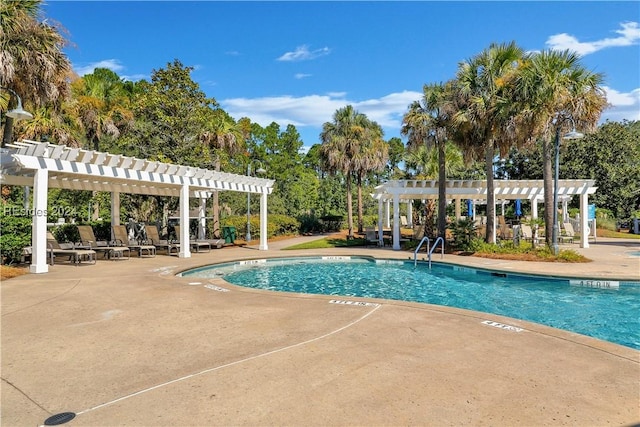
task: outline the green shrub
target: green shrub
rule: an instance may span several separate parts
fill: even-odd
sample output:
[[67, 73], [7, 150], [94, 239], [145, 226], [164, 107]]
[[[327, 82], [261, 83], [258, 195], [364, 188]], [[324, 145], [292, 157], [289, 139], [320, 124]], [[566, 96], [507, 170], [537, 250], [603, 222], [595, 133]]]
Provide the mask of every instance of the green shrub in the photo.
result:
[[0, 251], [2, 264], [11, 264], [20, 262], [22, 255], [23, 248], [31, 245], [31, 237], [32, 217], [28, 216], [16, 216], [11, 214], [14, 207], [18, 209], [21, 207], [5, 203], [2, 203], [2, 210], [0, 213]]
[[[267, 226], [267, 238], [283, 235], [295, 235], [299, 234], [301, 225], [299, 221], [295, 218], [284, 215], [269, 215]], [[247, 231], [247, 216], [229, 216], [222, 219], [221, 223], [222, 227], [236, 227], [236, 238], [244, 238]], [[260, 219], [258, 215], [250, 217], [250, 223], [252, 239], [260, 237]]]

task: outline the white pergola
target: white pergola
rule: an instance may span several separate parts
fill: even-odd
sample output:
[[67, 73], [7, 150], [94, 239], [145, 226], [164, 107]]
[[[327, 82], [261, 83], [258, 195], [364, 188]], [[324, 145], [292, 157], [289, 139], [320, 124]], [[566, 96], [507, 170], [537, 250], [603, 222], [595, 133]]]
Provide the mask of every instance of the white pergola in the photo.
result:
[[111, 225], [120, 225], [120, 193], [167, 196], [179, 197], [180, 237], [180, 257], [187, 258], [191, 256], [189, 241], [189, 198], [200, 198], [200, 211], [204, 219], [204, 202], [214, 191], [233, 191], [260, 194], [260, 250], [267, 250], [267, 196], [273, 191], [273, 180], [213, 171], [206, 169], [147, 160], [115, 154], [81, 149], [41, 142], [23, 140], [10, 145], [0, 150], [0, 182], [5, 185], [19, 185], [33, 188], [32, 227], [32, 240], [33, 254], [30, 269], [32, 273], [48, 273], [46, 236], [47, 226], [47, 194], [49, 188], [111, 192]]
[[[383, 206], [393, 203], [393, 220], [392, 224], [393, 246], [394, 251], [400, 249], [399, 203], [414, 200], [438, 199], [438, 180], [392, 180], [376, 187], [372, 196], [378, 200], [378, 226], [381, 231], [383, 227]], [[532, 217], [537, 218], [537, 205], [544, 195], [544, 186], [542, 180], [494, 180], [494, 192], [496, 201], [501, 200], [529, 199], [532, 204]], [[596, 193], [595, 180], [558, 180], [558, 193], [559, 197], [580, 195], [580, 244], [583, 249], [589, 247], [588, 238], [588, 195]], [[482, 200], [487, 201], [487, 189], [486, 180], [448, 180], [446, 184], [447, 199], [455, 202], [455, 218], [461, 218], [461, 201], [465, 199]], [[494, 227], [494, 240], [496, 231]]]

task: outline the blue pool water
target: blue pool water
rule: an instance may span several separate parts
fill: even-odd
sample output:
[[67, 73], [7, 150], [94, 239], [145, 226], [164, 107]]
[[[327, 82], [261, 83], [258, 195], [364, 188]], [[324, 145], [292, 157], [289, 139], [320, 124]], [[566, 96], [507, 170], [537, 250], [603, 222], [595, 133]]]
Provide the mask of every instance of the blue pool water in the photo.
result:
[[411, 262], [351, 257], [326, 257], [322, 258], [294, 258], [274, 260], [258, 260], [210, 266], [184, 272], [183, 276], [205, 278], [222, 277], [231, 284], [276, 291], [402, 300], [455, 307], [496, 314], [538, 323], [594, 337], [640, 350], [640, 282], [597, 282], [518, 275], [434, 264], [430, 270], [423, 262], [416, 266]]

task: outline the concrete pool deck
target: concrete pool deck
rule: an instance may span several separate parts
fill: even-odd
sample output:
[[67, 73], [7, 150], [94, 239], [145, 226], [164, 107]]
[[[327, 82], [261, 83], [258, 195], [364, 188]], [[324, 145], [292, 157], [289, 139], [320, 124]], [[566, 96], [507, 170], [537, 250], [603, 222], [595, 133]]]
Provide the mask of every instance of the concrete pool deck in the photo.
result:
[[[378, 248], [355, 248], [285, 251], [281, 248], [318, 236], [269, 243], [270, 251], [238, 247], [195, 253], [188, 260], [164, 255], [148, 258], [97, 262], [87, 266], [54, 265], [47, 274], [22, 276], [1, 282], [2, 344], [1, 426], [42, 425], [49, 416], [66, 411], [78, 414], [67, 425], [177, 426], [282, 425], [300, 426], [447, 425], [539, 426], [543, 425], [630, 426], [640, 422], [640, 351], [545, 326], [484, 313], [432, 305], [361, 298], [338, 298], [376, 303], [372, 305], [331, 304], [331, 296], [279, 293], [236, 287], [218, 279], [177, 278], [174, 273], [193, 267], [230, 260], [313, 255], [366, 255], [384, 258], [408, 259], [413, 254]], [[627, 254], [640, 248], [640, 240], [600, 239], [585, 250], [568, 244], [594, 261], [586, 264], [531, 263], [445, 255], [444, 261], [476, 267], [529, 273], [640, 281], [640, 259]], [[523, 329], [495, 327], [496, 323]]]

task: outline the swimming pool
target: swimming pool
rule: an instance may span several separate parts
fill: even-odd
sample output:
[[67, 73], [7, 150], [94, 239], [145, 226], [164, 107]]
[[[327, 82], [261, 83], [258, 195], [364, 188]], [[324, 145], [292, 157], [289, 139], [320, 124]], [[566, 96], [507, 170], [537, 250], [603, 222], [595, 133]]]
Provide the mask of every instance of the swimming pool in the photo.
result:
[[401, 300], [455, 307], [496, 314], [538, 323], [594, 337], [640, 350], [640, 282], [595, 281], [523, 275], [437, 264], [430, 269], [426, 264], [394, 260], [378, 260], [362, 257], [300, 257], [235, 262], [204, 267], [183, 272], [181, 276], [205, 278], [222, 277], [230, 283], [247, 287], [277, 291]]

